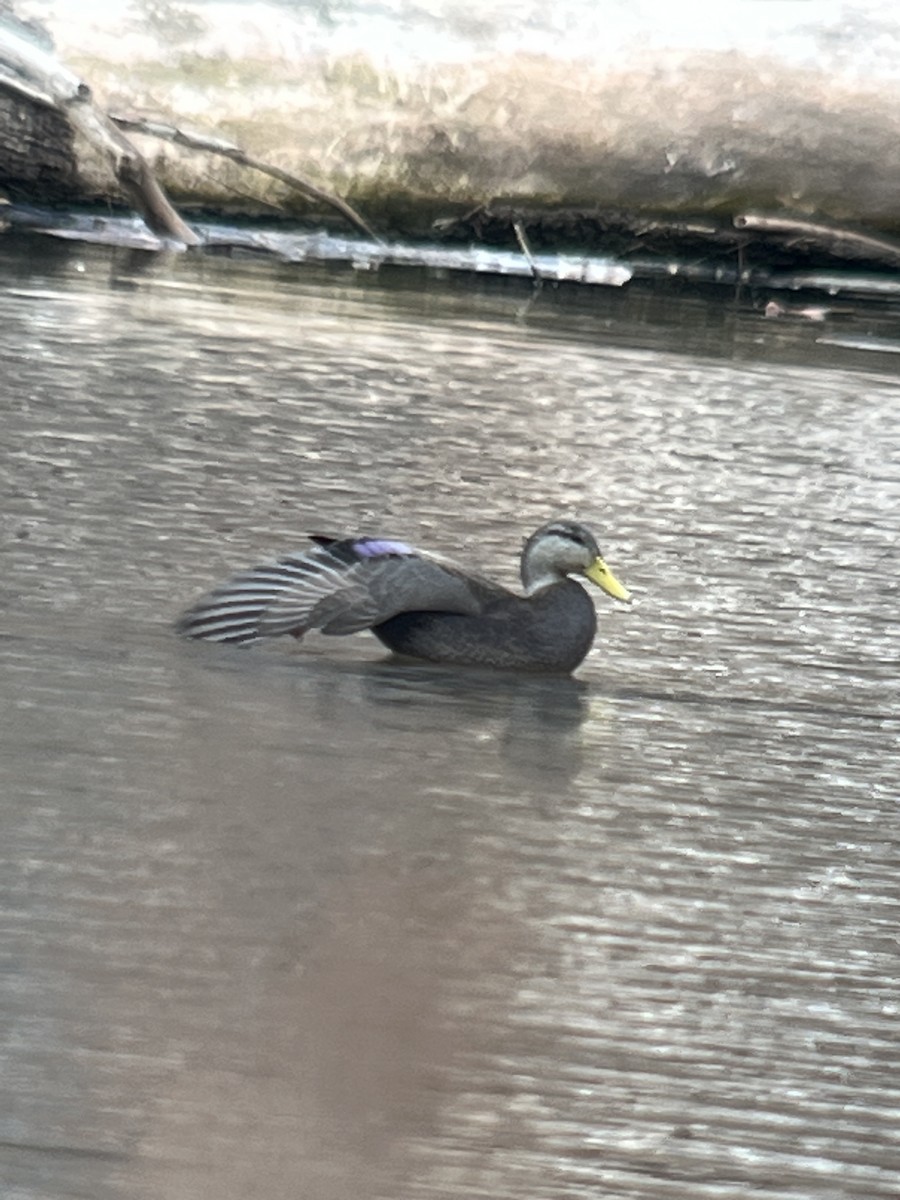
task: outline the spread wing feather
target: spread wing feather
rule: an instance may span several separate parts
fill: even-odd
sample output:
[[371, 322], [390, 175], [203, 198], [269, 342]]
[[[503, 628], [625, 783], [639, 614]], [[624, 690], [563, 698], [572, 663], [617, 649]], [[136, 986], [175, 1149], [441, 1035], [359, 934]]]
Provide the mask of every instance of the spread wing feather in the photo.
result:
[[505, 594], [504, 589], [479, 576], [466, 572], [448, 560], [414, 550], [404, 544], [372, 539], [347, 539], [333, 542], [322, 539], [310, 549], [289, 554], [236, 575], [200, 599], [179, 620], [176, 627], [184, 636], [244, 645], [289, 632], [298, 638], [312, 628], [328, 634], [347, 634], [369, 628], [405, 611], [440, 611], [477, 615], [491, 598]]

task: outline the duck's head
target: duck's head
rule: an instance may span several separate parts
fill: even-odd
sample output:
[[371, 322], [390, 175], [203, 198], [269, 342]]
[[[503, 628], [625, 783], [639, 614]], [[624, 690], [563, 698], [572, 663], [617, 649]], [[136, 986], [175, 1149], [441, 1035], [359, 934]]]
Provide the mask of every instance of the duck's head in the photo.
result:
[[521, 562], [521, 576], [526, 593], [530, 594], [571, 574], [582, 574], [613, 597], [626, 602], [631, 600], [631, 594], [617, 579], [604, 561], [593, 535], [584, 525], [574, 521], [559, 519], [547, 523], [529, 537], [523, 548]]

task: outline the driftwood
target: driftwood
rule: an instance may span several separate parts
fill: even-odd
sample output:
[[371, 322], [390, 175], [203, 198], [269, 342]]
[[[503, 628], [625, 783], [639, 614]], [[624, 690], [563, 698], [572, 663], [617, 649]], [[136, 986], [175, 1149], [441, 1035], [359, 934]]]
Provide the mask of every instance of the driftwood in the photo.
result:
[[190, 149], [222, 156], [236, 163], [269, 175], [311, 199], [330, 206], [340, 213], [353, 227], [376, 243], [382, 243], [381, 239], [352, 207], [337, 195], [324, 190], [305, 178], [291, 174], [252, 156], [238, 146], [224, 140], [185, 130], [168, 124], [137, 119], [111, 114], [109, 119], [121, 129], [167, 140]]
[[201, 239], [181, 218], [164, 195], [145, 160], [122, 132], [116, 128], [93, 103], [90, 88], [49, 54], [5, 27], [0, 33], [0, 87], [34, 105], [54, 111], [107, 162], [112, 174], [154, 232], [177, 240], [186, 245], [198, 245]]

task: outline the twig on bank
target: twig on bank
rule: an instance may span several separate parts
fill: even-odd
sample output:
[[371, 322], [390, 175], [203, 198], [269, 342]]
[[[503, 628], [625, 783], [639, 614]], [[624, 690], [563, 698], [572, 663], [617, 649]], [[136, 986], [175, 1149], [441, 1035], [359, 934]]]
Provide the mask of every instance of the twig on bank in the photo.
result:
[[319, 187], [305, 178], [292, 174], [252, 156], [238, 146], [224, 140], [184, 130], [170, 124], [126, 117], [111, 113], [110, 118], [119, 128], [166, 140], [196, 151], [220, 155], [238, 164], [267, 174], [311, 199], [328, 205], [342, 214], [359, 232], [379, 244], [384, 242], [351, 206], [338, 196]]
[[900, 244], [891, 240], [824, 223], [797, 219], [778, 214], [770, 214], [752, 211], [736, 215], [733, 219], [733, 224], [737, 229], [765, 234], [785, 235], [794, 239], [805, 239], [813, 242], [838, 257], [849, 259], [863, 259], [880, 262], [900, 269]]
[[531, 250], [523, 224], [521, 219], [513, 219], [513, 229], [515, 233], [519, 247], [531, 270], [534, 280], [539, 283], [542, 282], [542, 277]]

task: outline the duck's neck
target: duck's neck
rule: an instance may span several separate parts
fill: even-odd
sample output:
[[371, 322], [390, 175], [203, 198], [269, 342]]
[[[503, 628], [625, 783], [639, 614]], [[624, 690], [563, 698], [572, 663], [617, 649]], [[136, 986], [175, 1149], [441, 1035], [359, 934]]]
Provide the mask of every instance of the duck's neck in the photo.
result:
[[531, 553], [524, 556], [522, 560], [520, 569], [523, 588], [526, 595], [531, 595], [549, 586], [560, 583], [567, 578], [566, 574], [539, 553]]

